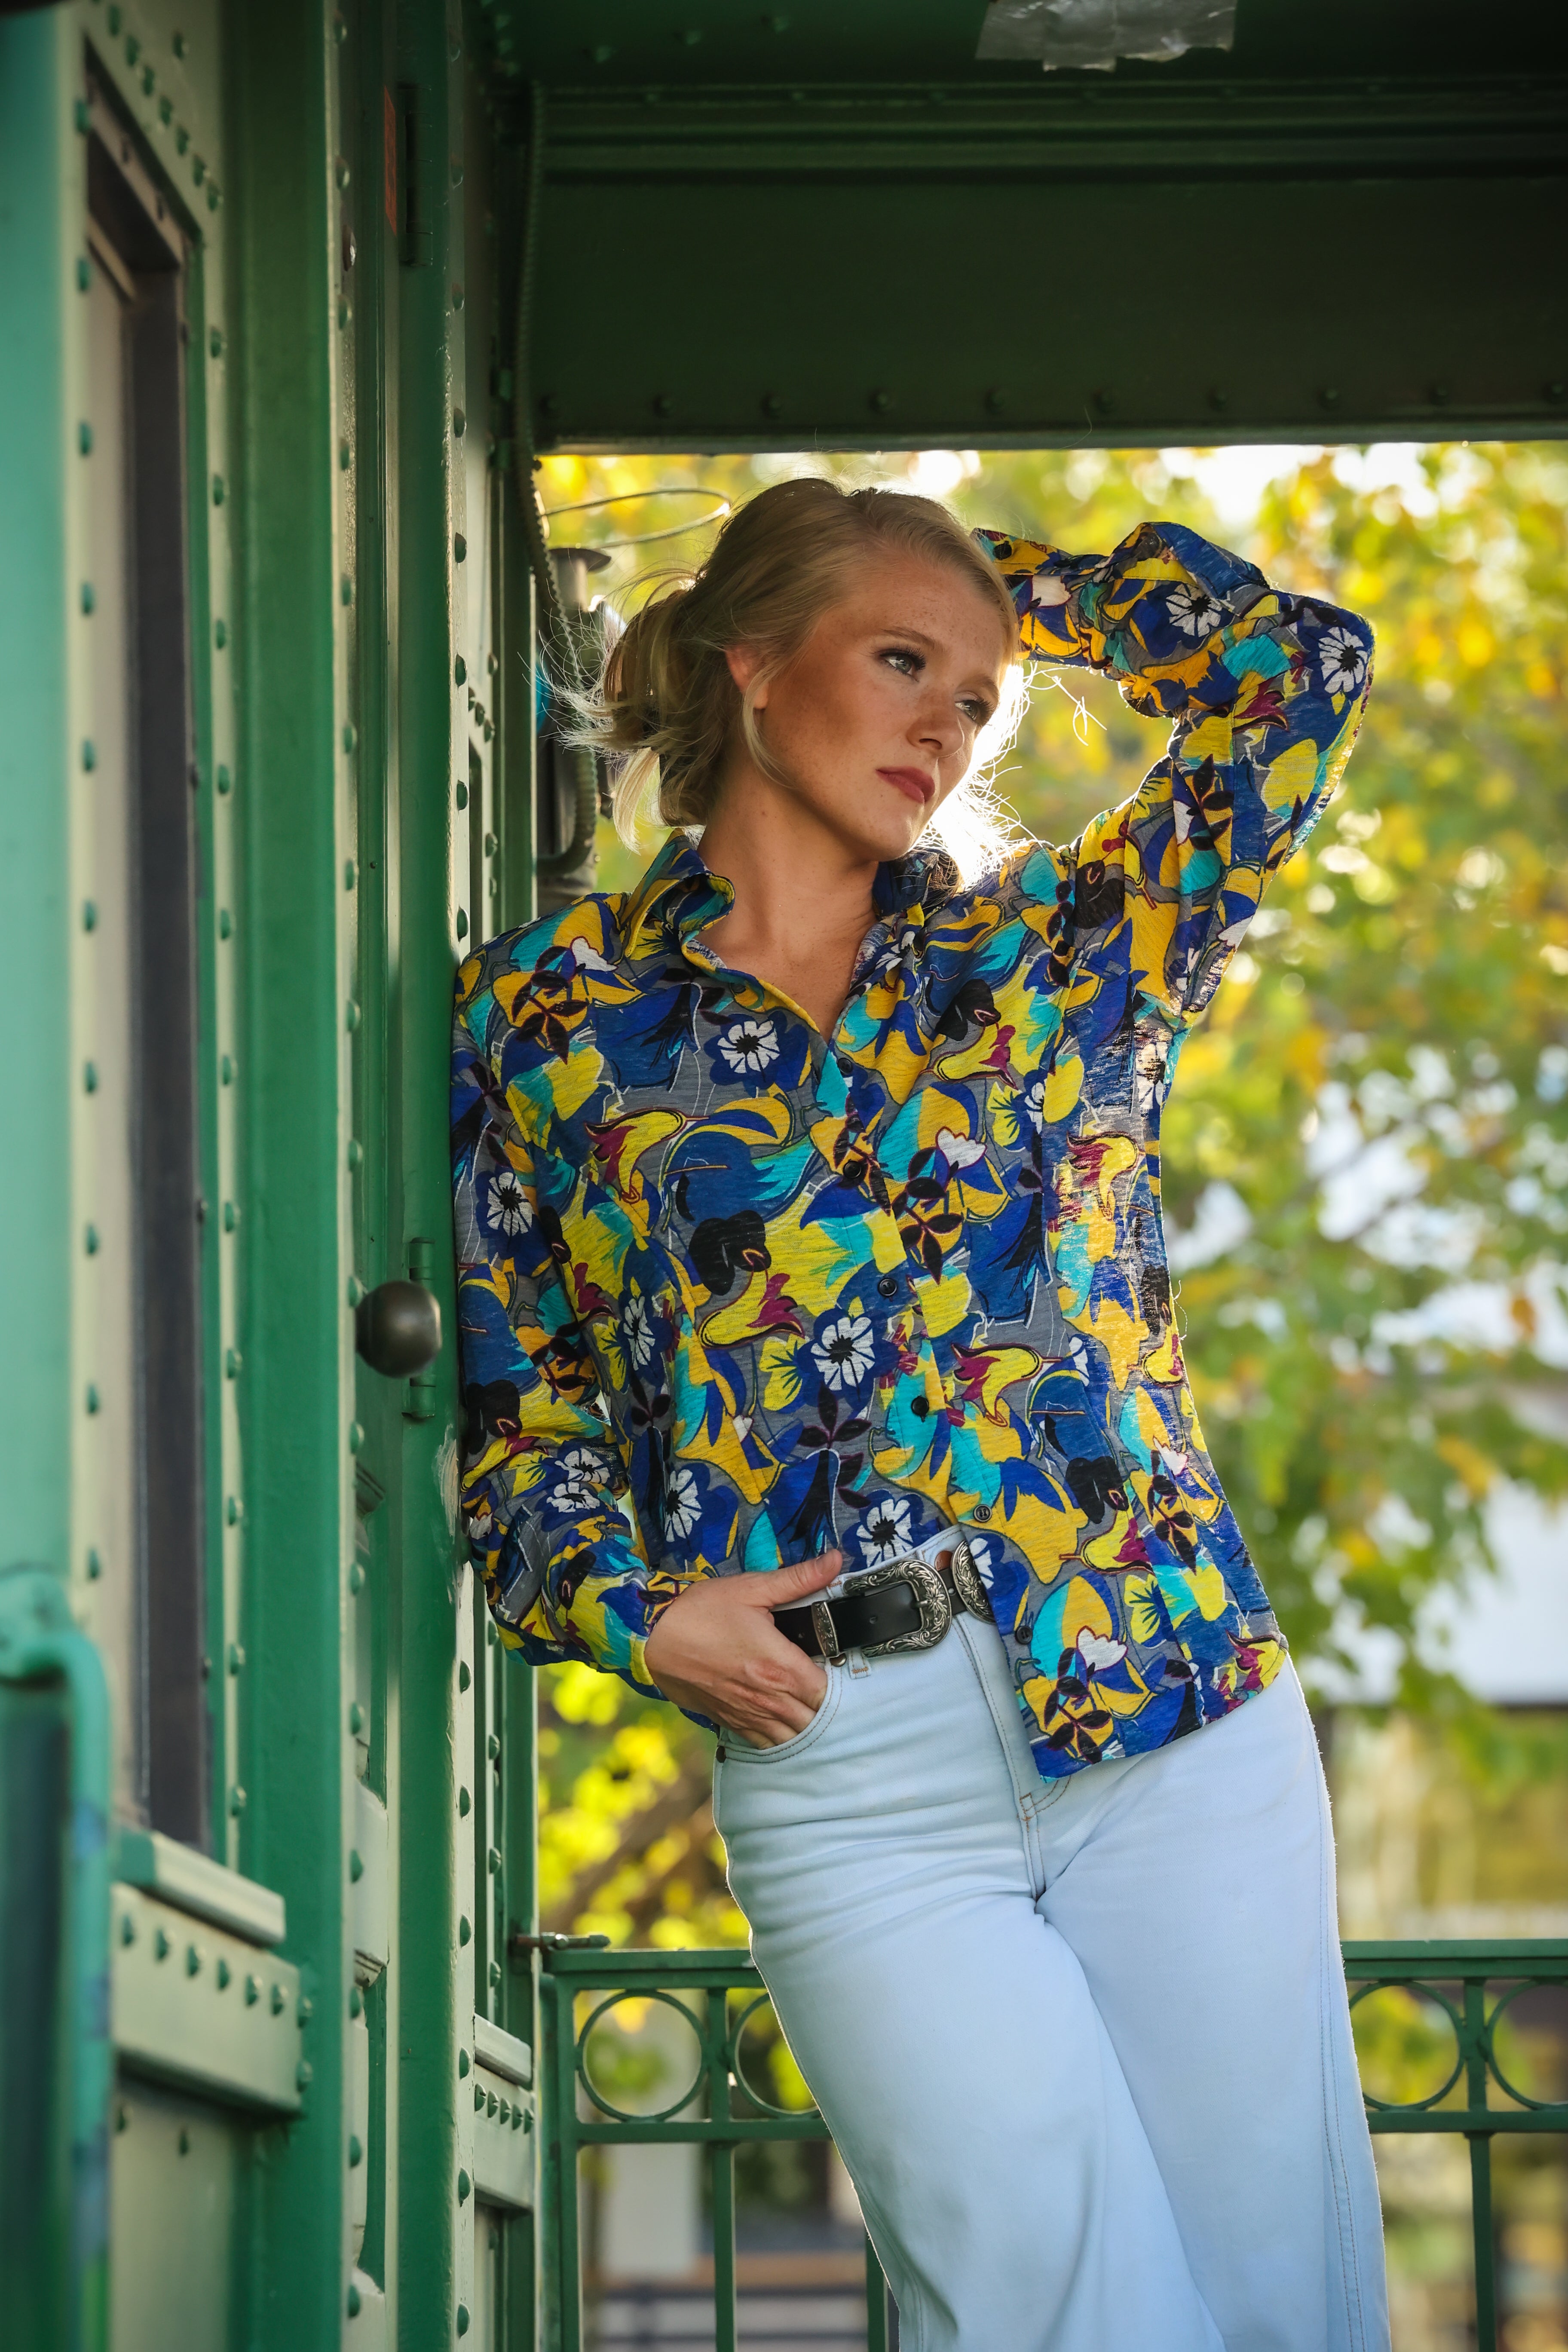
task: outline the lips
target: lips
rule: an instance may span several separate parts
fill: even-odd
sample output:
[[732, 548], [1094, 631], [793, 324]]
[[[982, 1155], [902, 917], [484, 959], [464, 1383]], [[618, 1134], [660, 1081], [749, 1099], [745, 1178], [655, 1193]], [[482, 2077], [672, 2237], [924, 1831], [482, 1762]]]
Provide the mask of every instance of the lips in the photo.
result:
[[934, 799], [936, 791], [935, 780], [926, 772], [910, 768], [884, 768], [877, 770], [879, 776], [914, 803], [923, 806]]

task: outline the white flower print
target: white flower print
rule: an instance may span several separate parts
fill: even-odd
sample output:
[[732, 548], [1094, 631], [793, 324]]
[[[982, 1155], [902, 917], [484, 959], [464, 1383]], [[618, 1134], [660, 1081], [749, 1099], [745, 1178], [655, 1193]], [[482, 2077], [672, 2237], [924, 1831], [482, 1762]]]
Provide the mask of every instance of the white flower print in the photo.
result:
[[639, 1297], [633, 1297], [626, 1310], [623, 1326], [626, 1346], [633, 1360], [639, 1369], [646, 1367], [653, 1353], [656, 1338], [646, 1303]]
[[869, 1372], [875, 1360], [869, 1319], [864, 1316], [844, 1315], [824, 1325], [811, 1349], [826, 1387], [838, 1392], [856, 1387]]
[[1357, 692], [1365, 677], [1369, 649], [1362, 639], [1348, 628], [1337, 627], [1326, 631], [1320, 642], [1320, 656], [1324, 685], [1331, 696]]
[[737, 1075], [756, 1076], [766, 1070], [778, 1057], [779, 1051], [773, 1021], [746, 1016], [731, 1023], [719, 1040], [719, 1050], [723, 1059]]
[[1126, 1654], [1125, 1645], [1114, 1640], [1102, 1637], [1086, 1629], [1079, 1634], [1077, 1644], [1078, 1653], [1089, 1675], [1104, 1671], [1121, 1661]]
[[967, 1168], [984, 1160], [985, 1156], [984, 1140], [968, 1137], [952, 1129], [943, 1129], [938, 1132], [935, 1141], [937, 1150], [952, 1168]]
[[694, 1532], [700, 1516], [700, 1506], [695, 1474], [687, 1467], [677, 1467], [671, 1474], [667, 1484], [665, 1500], [665, 1524], [667, 1536], [683, 1542]]
[[874, 1565], [886, 1565], [912, 1549], [909, 1503], [901, 1499], [889, 1499], [877, 1504], [862, 1521], [860, 1530], [867, 1558]]
[[1196, 639], [1211, 634], [1223, 618], [1223, 609], [1218, 602], [1194, 583], [1181, 583], [1172, 590], [1167, 598], [1167, 613], [1173, 623], [1185, 634]]
[[1044, 1097], [1046, 1088], [1044, 1074], [1037, 1074], [1030, 1078], [1023, 1097], [1023, 1106], [1026, 1116], [1037, 1131], [1043, 1131], [1046, 1121]]
[[492, 1223], [507, 1234], [513, 1237], [529, 1232], [534, 1222], [534, 1210], [519, 1176], [512, 1170], [506, 1170], [491, 1180], [489, 1190], [489, 1213]]
[[595, 1503], [596, 1487], [602, 1483], [603, 1471], [595, 1454], [582, 1449], [576, 1449], [560, 1457], [559, 1469], [563, 1475], [563, 1482], [552, 1496], [552, 1508], [563, 1515], [572, 1515], [590, 1507]]

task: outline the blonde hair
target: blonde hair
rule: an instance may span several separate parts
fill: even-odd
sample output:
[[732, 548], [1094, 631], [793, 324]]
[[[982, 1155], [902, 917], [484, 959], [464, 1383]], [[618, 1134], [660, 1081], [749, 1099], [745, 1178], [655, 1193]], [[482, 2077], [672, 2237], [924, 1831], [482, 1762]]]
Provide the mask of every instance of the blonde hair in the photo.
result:
[[[844, 593], [846, 574], [855, 562], [887, 549], [949, 565], [992, 602], [1013, 667], [1002, 709], [985, 730], [970, 773], [944, 805], [932, 829], [963, 873], [977, 873], [1005, 845], [1013, 826], [994, 798], [992, 771], [1016, 732], [1025, 697], [1016, 663], [1017, 621], [1007, 590], [994, 562], [945, 506], [924, 497], [876, 488], [848, 491], [814, 476], [774, 484], [742, 506], [724, 525], [706, 562], [693, 573], [669, 579], [610, 644], [595, 682], [569, 699], [576, 706], [571, 734], [606, 756], [614, 776], [613, 801], [617, 833], [637, 848], [643, 805], [657, 780], [657, 814], [667, 825], [700, 829], [712, 814], [721, 767], [736, 729], [762, 772], [783, 781], [762, 740], [754, 704], [758, 691], [797, 656], [820, 618]], [[757, 650], [763, 658], [743, 695], [734, 684], [725, 655], [739, 645]]]

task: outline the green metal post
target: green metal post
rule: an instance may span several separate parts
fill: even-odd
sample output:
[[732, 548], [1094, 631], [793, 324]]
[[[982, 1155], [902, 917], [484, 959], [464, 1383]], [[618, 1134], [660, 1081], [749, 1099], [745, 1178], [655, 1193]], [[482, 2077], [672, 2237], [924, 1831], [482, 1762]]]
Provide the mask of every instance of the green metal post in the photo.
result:
[[[736, 2352], [737, 2326], [734, 2177], [734, 2144], [716, 2141], [710, 2147], [710, 2198], [712, 2215], [716, 2352]], [[722, 2004], [723, 1994], [710, 1996]]]
[[1497, 2352], [1498, 2328], [1490, 2162], [1491, 2135], [1482, 2132], [1466, 2134], [1469, 2147], [1472, 2194], [1472, 2221], [1475, 2263], [1476, 2331], [1477, 2352]]
[[867, 2313], [867, 2352], [889, 2352], [890, 2336], [889, 2288], [878, 2257], [868, 2236], [865, 2251]]

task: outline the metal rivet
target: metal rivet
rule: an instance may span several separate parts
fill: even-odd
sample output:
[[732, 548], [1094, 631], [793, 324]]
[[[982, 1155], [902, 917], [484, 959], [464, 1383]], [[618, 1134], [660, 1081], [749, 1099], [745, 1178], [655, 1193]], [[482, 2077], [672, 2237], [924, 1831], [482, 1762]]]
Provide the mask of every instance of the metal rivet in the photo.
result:
[[363, 1569], [357, 1560], [351, 1565], [348, 1581], [351, 1593], [357, 1596], [363, 1589], [365, 1581]]
[[361, 1451], [364, 1439], [363, 1426], [355, 1420], [349, 1424], [347, 1434], [348, 1448], [351, 1453], [356, 1454]]
[[83, 614], [90, 614], [95, 611], [96, 598], [95, 592], [92, 583], [84, 581], [81, 584], [79, 593], [80, 609]]
[[465, 435], [467, 423], [466, 411], [459, 407], [453, 410], [453, 431], [455, 436], [460, 438]]
[[309, 2060], [300, 2060], [296, 2069], [296, 2084], [301, 2091], [307, 2088], [313, 2079], [313, 2067]]
[[125, 43], [125, 54], [128, 64], [134, 66], [141, 53], [141, 42], [134, 35], [128, 35]]
[[254, 1974], [247, 1974], [244, 1990], [246, 2005], [254, 2005], [259, 2000], [262, 1990], [261, 1979]]
[[226, 796], [232, 789], [232, 779], [230, 772], [226, 765], [219, 764], [216, 771], [215, 781], [217, 793]]
[[208, 345], [210, 356], [215, 360], [221, 358], [225, 348], [225, 338], [221, 329], [216, 325], [209, 328]]
[[498, 2095], [492, 2090], [489, 2095], [486, 2103], [486, 2113], [489, 2117], [496, 2117], [500, 2105]]
[[363, 1877], [364, 1867], [361, 1853], [356, 1849], [351, 1850], [348, 1859], [348, 1870], [351, 1882], [357, 1884]]
[[360, 2291], [352, 2282], [347, 2290], [346, 2305], [347, 2315], [352, 2318], [358, 2315], [362, 2307]]
[[531, 2116], [519, 2104], [513, 2106], [512, 2127], [515, 2130], [521, 2127], [526, 2130], [531, 2128]]
[[100, 1394], [96, 1385], [89, 1383], [86, 1389], [84, 1400], [86, 1412], [89, 1415], [96, 1415], [100, 1410]]
[[90, 109], [88, 100], [84, 98], [79, 98], [74, 101], [73, 113], [74, 126], [78, 132], [84, 134], [89, 131], [90, 122]]
[[468, 789], [465, 782], [458, 781], [455, 787], [455, 798], [457, 806], [460, 809], [465, 809], [468, 803]]
[[482, 2084], [476, 2082], [473, 2095], [475, 2112], [482, 2112], [486, 2105], [487, 2094]]
[[1552, 402], [1560, 402], [1568, 396], [1568, 384], [1560, 380], [1552, 380], [1545, 385], [1546, 397]]
[[451, 288], [452, 307], [455, 311], [461, 311], [464, 306], [464, 287], [459, 283], [454, 282]]
[[468, 550], [466, 539], [462, 534], [455, 534], [453, 543], [454, 559], [458, 562], [463, 562], [466, 559]]
[[89, 259], [85, 256], [78, 257], [76, 267], [76, 280], [79, 291], [85, 293], [90, 290], [91, 281], [91, 267]]
[[225, 1367], [226, 1376], [231, 1380], [238, 1378], [243, 1367], [243, 1360], [241, 1353], [237, 1349], [231, 1347], [225, 1351]]
[[351, 859], [345, 862], [343, 872], [343, 886], [346, 891], [353, 891], [355, 887], [357, 879], [357, 867], [354, 860]]
[[181, 31], [175, 31], [173, 37], [173, 50], [176, 58], [183, 59], [188, 53], [188, 43], [186, 36]]
[[487, 1863], [489, 1872], [493, 1874], [500, 1871], [501, 1857], [498, 1849], [492, 1846], [488, 1849]]
[[89, 1548], [86, 1556], [86, 1572], [89, 1580], [99, 1580], [102, 1574], [102, 1563], [100, 1555], [95, 1548]]
[[199, 1974], [204, 1964], [205, 1955], [203, 1948], [197, 1943], [192, 1942], [187, 1948], [185, 1957], [185, 1974], [192, 1977]]
[[226, 940], [232, 936], [233, 923], [230, 911], [226, 908], [219, 910], [217, 927], [219, 938]]
[[97, 1091], [99, 1080], [95, 1064], [89, 1061], [84, 1065], [83, 1075], [84, 1091], [91, 1095]]
[[1108, 415], [1113, 412], [1115, 405], [1115, 394], [1108, 388], [1095, 390], [1092, 395], [1094, 408], [1100, 415]]
[[274, 1981], [271, 1988], [269, 2004], [272, 2015], [280, 2015], [286, 2005], [286, 1994], [281, 1984]]
[[227, 1960], [220, 1955], [216, 1962], [216, 1978], [217, 1988], [221, 1990], [226, 1989], [231, 1980], [231, 1970]]
[[353, 723], [345, 723], [342, 731], [342, 740], [343, 751], [348, 754], [352, 754], [357, 747], [357, 730]]
[[230, 1789], [228, 1800], [228, 1809], [231, 1815], [237, 1818], [246, 1811], [247, 1801], [247, 1792], [242, 1786], [237, 1785]]
[[96, 746], [90, 739], [83, 739], [80, 753], [80, 761], [83, 771], [90, 772], [95, 769], [97, 763]]
[[246, 1663], [246, 1652], [243, 1646], [237, 1643], [231, 1643], [228, 1647], [227, 1655], [227, 1664], [230, 1675], [237, 1676], [243, 1669]]
[[1321, 404], [1326, 408], [1331, 408], [1339, 404], [1340, 394], [1336, 387], [1323, 387], [1320, 394]]
[[160, 1926], [156, 1930], [153, 1941], [154, 1958], [161, 1961], [166, 1958], [172, 1948], [169, 1937], [165, 1930]]
[[226, 1232], [232, 1233], [237, 1230], [240, 1220], [240, 1211], [233, 1201], [226, 1201], [223, 1203], [222, 1213], [223, 1227]]
[[120, 1940], [123, 1946], [130, 1946], [135, 1941], [137, 1933], [136, 1920], [133, 1914], [127, 1912], [121, 1916], [120, 1926]]
[[173, 112], [172, 100], [165, 95], [160, 101], [158, 110], [161, 122], [166, 127], [172, 120]]
[[91, 424], [85, 420], [79, 425], [78, 442], [79, 454], [84, 457], [91, 454], [93, 444], [93, 435]]
[[354, 591], [353, 579], [345, 573], [340, 581], [340, 602], [345, 607], [353, 606]]
[[892, 407], [892, 394], [884, 389], [874, 390], [870, 396], [870, 404], [875, 411], [884, 413]]
[[459, 2170], [458, 2177], [458, 2192], [459, 2202], [465, 2201], [471, 2192], [471, 2181], [467, 2170]]
[[352, 1735], [357, 1736], [363, 1730], [365, 1717], [363, 1707], [359, 1702], [353, 1700], [348, 1708], [348, 1727]]
[[458, 2073], [460, 2079], [466, 2078], [470, 2069], [469, 2056], [466, 2049], [460, 2049], [458, 2054]]
[[178, 2134], [177, 2142], [178, 2153], [183, 2157], [189, 2153], [191, 2144], [189, 2127], [182, 2126]]
[[219, 1068], [220, 1083], [226, 1087], [232, 1083], [236, 1074], [236, 1065], [234, 1057], [227, 1054], [221, 1055]]
[[100, 1245], [100, 1237], [95, 1225], [89, 1223], [85, 1227], [84, 1243], [86, 1252], [89, 1256], [97, 1254]]
[[492, 1987], [499, 1987], [501, 1980], [501, 1970], [499, 1963], [492, 1959], [489, 1964], [489, 1980]]
[[345, 1028], [351, 1034], [356, 1032], [360, 1024], [361, 1012], [357, 1002], [350, 999], [345, 1007]]
[[351, 1139], [346, 1149], [346, 1163], [351, 1171], [356, 1171], [362, 1166], [363, 1156], [363, 1148], [357, 1139]]
[[466, 682], [468, 674], [466, 663], [462, 655], [458, 655], [454, 660], [454, 677], [457, 685], [461, 686]]
[[351, 2019], [356, 2020], [363, 2014], [363, 2001], [360, 1987], [356, 1983], [350, 1989], [348, 2007]]
[[348, 2141], [347, 2160], [350, 2168], [357, 2168], [363, 2161], [363, 2149], [361, 2142], [357, 2136], [351, 2135]]
[[84, 931], [90, 933], [96, 929], [98, 918], [95, 902], [89, 899], [83, 902], [81, 919]]
[[219, 474], [215, 474], [212, 478], [211, 491], [214, 507], [221, 507], [225, 502], [226, 492], [225, 478]]
[[462, 184], [464, 176], [464, 165], [460, 159], [453, 158], [450, 163], [450, 170], [451, 184], [455, 187]]
[[352, 306], [345, 297], [338, 301], [336, 314], [339, 330], [346, 330], [352, 322], [353, 316]]
[[456, 911], [455, 927], [459, 940], [468, 934], [468, 922], [466, 911], [460, 908]]
[[467, 1947], [471, 1939], [472, 1932], [471, 1924], [467, 1916], [459, 1917], [458, 1927], [458, 1942], [460, 1947]]
[[471, 1800], [469, 1792], [466, 1787], [460, 1787], [458, 1793], [458, 1810], [460, 1816], [466, 1817], [471, 1810]]
[[205, 159], [198, 154], [192, 158], [192, 176], [194, 184], [199, 187], [205, 177], [206, 168]]
[[671, 396], [664, 393], [654, 395], [652, 404], [655, 413], [662, 417], [668, 417], [672, 413], [674, 404]]
[[221, 651], [226, 647], [227, 641], [227, 629], [226, 620], [221, 617], [216, 620], [214, 626], [214, 640], [216, 648]]
[[487, 1754], [492, 1761], [499, 1757], [500, 1745], [499, 1737], [491, 1731], [487, 1737]]
[[340, 441], [338, 456], [340, 469], [344, 471], [348, 470], [351, 464], [352, 455], [350, 444], [346, 438]]
[[188, 148], [190, 138], [189, 131], [183, 125], [177, 125], [175, 131], [176, 152], [183, 156]]
[[510, 2100], [502, 2098], [499, 2103], [498, 2118], [503, 2127], [510, 2124], [511, 2111]]
[[351, 1308], [358, 1306], [366, 1295], [364, 1286], [357, 1276], [353, 1275], [350, 1278], [346, 1286], [347, 1302]]
[[782, 413], [784, 404], [780, 395], [775, 393], [768, 393], [763, 395], [761, 404], [763, 413], [771, 418], [777, 418]]
[[340, 191], [346, 190], [351, 184], [351, 170], [347, 160], [341, 155], [335, 160], [334, 173], [335, 184]]
[[467, 1661], [460, 1661], [458, 1666], [458, 1679], [459, 1691], [465, 1692], [469, 1688], [471, 1682], [471, 1672]]

